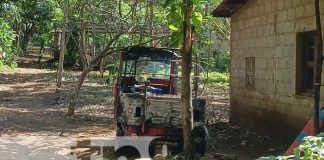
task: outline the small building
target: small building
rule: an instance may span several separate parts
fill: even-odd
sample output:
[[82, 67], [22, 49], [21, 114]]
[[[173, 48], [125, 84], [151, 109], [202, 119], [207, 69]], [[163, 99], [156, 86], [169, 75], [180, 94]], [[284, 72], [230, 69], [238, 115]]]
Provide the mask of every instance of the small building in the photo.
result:
[[[231, 17], [231, 49], [230, 88], [230, 122], [242, 126], [258, 131], [286, 137], [294, 138], [312, 116], [313, 100], [313, 87], [315, 75], [317, 47], [316, 44], [316, 25], [314, 0], [223, 0], [212, 13], [214, 17]], [[324, 4], [322, 2], [320, 7], [323, 14], [324, 12]], [[321, 93], [322, 99], [324, 99], [324, 91], [322, 88]]]

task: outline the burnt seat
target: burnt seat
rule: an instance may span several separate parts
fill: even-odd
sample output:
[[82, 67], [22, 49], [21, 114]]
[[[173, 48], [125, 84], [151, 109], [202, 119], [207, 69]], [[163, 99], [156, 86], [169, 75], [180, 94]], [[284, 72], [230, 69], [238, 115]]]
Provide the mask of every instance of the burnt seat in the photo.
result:
[[[162, 89], [163, 94], [170, 94], [170, 87], [171, 83], [170, 80], [157, 79], [149, 78], [150, 83], [149, 85], [153, 87], [160, 88]], [[123, 92], [126, 93], [132, 93], [133, 91], [131, 89], [137, 82], [135, 78], [136, 77], [122, 77], [121, 82], [123, 88]]]
[[157, 88], [161, 88], [163, 90], [163, 94], [170, 94], [170, 89], [171, 81], [166, 79], [156, 79], [150, 78], [148, 79], [150, 82], [150, 86], [157, 87]]
[[124, 93], [130, 93], [132, 92], [131, 87], [135, 85], [136, 81], [135, 77], [122, 77], [121, 79], [121, 83], [123, 90]]

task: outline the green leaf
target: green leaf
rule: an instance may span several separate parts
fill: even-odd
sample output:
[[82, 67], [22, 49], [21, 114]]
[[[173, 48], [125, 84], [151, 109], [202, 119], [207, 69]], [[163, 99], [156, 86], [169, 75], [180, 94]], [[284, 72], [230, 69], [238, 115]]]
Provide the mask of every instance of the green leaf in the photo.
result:
[[169, 25], [169, 29], [173, 31], [178, 31], [179, 29], [173, 25]]
[[194, 19], [198, 22], [202, 22], [203, 21], [203, 17], [201, 13], [197, 12], [194, 12], [193, 16], [193, 20]]

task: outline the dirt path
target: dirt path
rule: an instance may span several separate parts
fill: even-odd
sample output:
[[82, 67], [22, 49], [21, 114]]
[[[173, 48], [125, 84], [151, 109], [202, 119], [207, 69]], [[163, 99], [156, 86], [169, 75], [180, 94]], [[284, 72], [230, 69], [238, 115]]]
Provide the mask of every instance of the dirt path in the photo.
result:
[[[107, 93], [108, 87], [99, 84], [87, 82], [81, 93], [75, 117], [69, 118], [64, 118], [70, 94], [70, 90], [73, 86], [71, 82], [66, 81], [62, 89], [58, 92], [54, 82], [55, 78], [55, 71], [47, 69], [18, 68], [10, 73], [0, 73], [0, 128], [1, 134], [14, 135], [18, 134], [21, 135], [57, 135], [62, 133], [76, 136], [85, 135], [114, 135], [112, 123], [112, 113], [113, 107], [111, 102], [107, 100], [111, 93]], [[77, 75], [77, 73], [67, 73], [73, 75]]]

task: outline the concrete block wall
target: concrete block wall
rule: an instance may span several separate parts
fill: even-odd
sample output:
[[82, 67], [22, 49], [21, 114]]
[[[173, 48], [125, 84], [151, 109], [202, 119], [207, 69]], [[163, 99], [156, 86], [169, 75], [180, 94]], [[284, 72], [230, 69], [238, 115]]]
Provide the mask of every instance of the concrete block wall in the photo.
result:
[[[281, 135], [284, 134], [288, 137], [293, 138], [306, 123], [312, 114], [313, 101], [313, 97], [302, 96], [296, 95], [295, 90], [296, 78], [296, 37], [298, 32], [314, 31], [316, 27], [313, 0], [250, 0], [231, 17], [231, 93], [231, 109], [230, 120], [231, 122], [264, 132]], [[255, 57], [255, 89], [250, 89], [246, 88], [245, 83], [245, 79], [246, 57]], [[321, 90], [323, 101], [324, 99], [324, 90]], [[321, 4], [321, 8], [324, 12], [324, 4]]]

